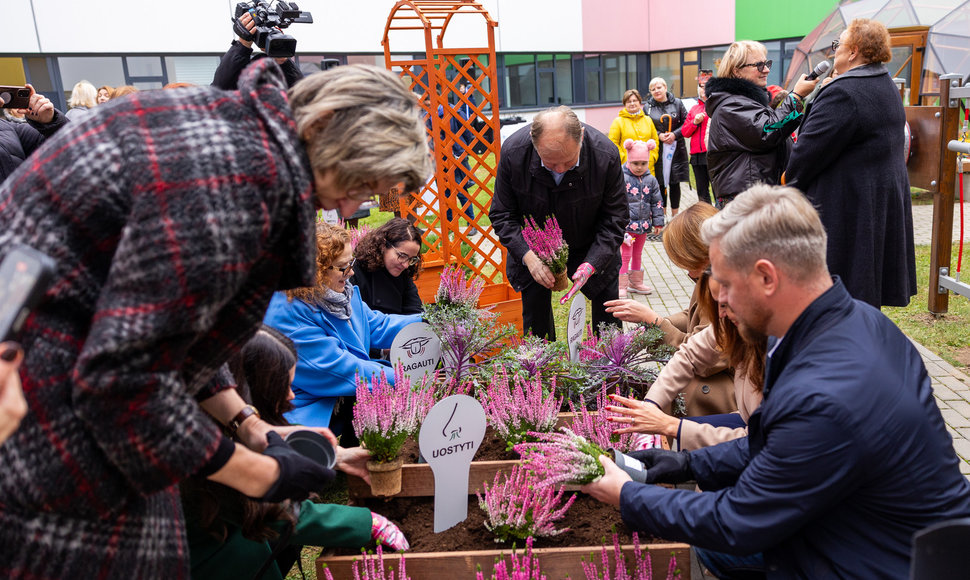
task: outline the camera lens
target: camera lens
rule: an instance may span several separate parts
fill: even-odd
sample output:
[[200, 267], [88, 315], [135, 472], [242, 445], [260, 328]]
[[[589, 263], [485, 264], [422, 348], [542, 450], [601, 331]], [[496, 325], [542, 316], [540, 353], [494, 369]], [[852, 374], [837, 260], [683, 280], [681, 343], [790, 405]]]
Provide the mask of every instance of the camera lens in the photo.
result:
[[17, 93], [18, 97], [29, 97], [30, 93], [29, 89], [18, 89]]

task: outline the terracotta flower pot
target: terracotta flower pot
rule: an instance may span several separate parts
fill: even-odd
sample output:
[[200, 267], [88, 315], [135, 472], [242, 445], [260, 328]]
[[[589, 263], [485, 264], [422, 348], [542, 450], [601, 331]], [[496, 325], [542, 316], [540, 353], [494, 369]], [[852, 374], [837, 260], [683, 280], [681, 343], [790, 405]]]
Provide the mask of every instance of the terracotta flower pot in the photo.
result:
[[374, 496], [393, 496], [401, 492], [401, 488], [403, 458], [397, 457], [392, 462], [380, 463], [368, 460], [366, 465], [370, 475], [371, 482], [370, 487]]
[[559, 273], [554, 274], [555, 280], [554, 286], [552, 288], [553, 291], [561, 291], [566, 289], [569, 285], [569, 280], [567, 272], [565, 270]]

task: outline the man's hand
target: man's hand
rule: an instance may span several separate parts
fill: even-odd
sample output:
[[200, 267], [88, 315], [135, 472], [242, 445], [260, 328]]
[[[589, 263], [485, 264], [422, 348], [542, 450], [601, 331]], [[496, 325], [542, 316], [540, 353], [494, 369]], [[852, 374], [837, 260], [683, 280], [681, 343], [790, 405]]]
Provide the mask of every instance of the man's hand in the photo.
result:
[[252, 34], [256, 27], [251, 14], [249, 11], [245, 11], [240, 17], [239, 15], [234, 23], [234, 32], [236, 32], [239, 43], [251, 49], [254, 38]]
[[671, 437], [677, 437], [680, 424], [680, 419], [667, 415], [654, 404], [648, 401], [641, 401], [611, 394], [609, 399], [623, 406], [607, 406], [606, 410], [621, 416], [608, 416], [607, 420], [618, 425], [613, 434], [637, 433], [659, 434]]
[[684, 451], [678, 452], [660, 449], [647, 449], [628, 452], [627, 455], [642, 462], [647, 472], [646, 483], [665, 483], [676, 484], [693, 480], [695, 476], [690, 466], [690, 459], [689, 452]]
[[44, 124], [50, 123], [54, 117], [54, 107], [52, 102], [44, 96], [36, 92], [32, 85], [28, 84], [24, 86], [30, 90], [30, 95], [27, 109], [18, 109], [18, 112], [23, 115], [29, 120]]
[[592, 482], [581, 487], [580, 491], [587, 494], [604, 503], [618, 507], [620, 504], [620, 497], [623, 485], [632, 479], [627, 473], [622, 470], [610, 459], [604, 455], [600, 455], [598, 459], [605, 469], [605, 474], [600, 478]]
[[662, 317], [647, 305], [632, 299], [619, 299], [605, 302], [606, 312], [612, 313], [614, 317], [622, 321], [637, 323], [643, 322], [647, 323], [658, 324], [662, 321]]
[[555, 278], [550, 269], [544, 264], [541, 261], [531, 249], [523, 257], [523, 261], [535, 281], [545, 287], [551, 289], [555, 283]]
[[345, 448], [337, 446], [336, 468], [348, 474], [356, 476], [362, 479], [370, 485], [370, 477], [366, 465], [371, 456], [368, 450], [361, 447]]
[[576, 270], [572, 277], [574, 284], [570, 290], [560, 299], [560, 304], [566, 304], [585, 284], [594, 273], [595, 271], [594, 267], [587, 262], [583, 262]]

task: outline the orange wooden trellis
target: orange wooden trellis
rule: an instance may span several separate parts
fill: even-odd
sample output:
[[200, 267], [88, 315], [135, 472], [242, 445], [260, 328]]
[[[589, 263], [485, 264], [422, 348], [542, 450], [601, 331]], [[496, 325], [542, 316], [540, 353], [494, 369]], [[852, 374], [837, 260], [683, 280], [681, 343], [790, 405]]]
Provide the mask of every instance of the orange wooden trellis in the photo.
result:
[[[388, 18], [382, 43], [387, 68], [400, 74], [418, 95], [430, 121], [429, 136], [435, 161], [435, 175], [420, 191], [401, 198], [400, 213], [425, 230], [424, 241], [428, 248], [424, 255], [425, 270], [416, 282], [423, 302], [433, 301], [443, 266], [456, 263], [487, 282], [479, 306], [492, 306], [502, 323], [511, 323], [522, 329], [521, 298], [506, 281], [505, 266], [508, 255], [490, 226], [488, 215], [500, 150], [500, 131], [494, 34], [497, 24], [479, 2], [464, 0], [401, 0], [394, 5]], [[458, 21], [466, 26], [471, 18], [483, 22], [486, 28], [487, 45], [474, 47], [445, 46], [445, 32]], [[423, 33], [425, 55], [392, 54], [392, 41]], [[456, 193], [460, 192], [470, 200], [462, 207]], [[464, 132], [472, 137], [468, 144], [459, 137]], [[474, 213], [472, 220], [465, 214], [470, 207]], [[452, 120], [458, 123], [457, 131], [452, 130]], [[464, 93], [459, 89], [463, 84], [469, 88]], [[471, 114], [461, 115], [462, 108]]]

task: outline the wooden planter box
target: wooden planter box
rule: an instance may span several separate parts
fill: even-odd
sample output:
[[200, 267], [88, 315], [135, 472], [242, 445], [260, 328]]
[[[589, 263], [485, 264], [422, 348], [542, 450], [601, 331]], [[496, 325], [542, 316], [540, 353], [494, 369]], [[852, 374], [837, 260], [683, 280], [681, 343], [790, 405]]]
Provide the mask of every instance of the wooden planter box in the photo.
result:
[[[476, 551], [424, 553], [408, 553], [404, 555], [407, 575], [413, 580], [429, 580], [450, 579], [459, 580], [474, 579], [479, 565], [486, 579], [490, 579], [495, 561], [499, 558], [504, 558], [510, 563], [510, 550], [480, 550]], [[568, 577], [578, 580], [586, 578], [582, 567], [582, 558], [589, 560], [591, 554], [598, 567], [602, 567], [602, 546], [534, 549], [533, 556], [538, 557], [542, 573], [551, 580]], [[675, 555], [682, 580], [691, 580], [689, 545], [681, 543], [645, 544], [640, 548], [651, 556], [653, 579], [666, 579], [670, 557]], [[354, 560], [360, 560], [359, 556], [322, 556], [316, 561], [317, 577], [324, 578], [323, 565], [327, 566], [334, 578], [353, 578], [352, 568]], [[400, 554], [384, 554], [385, 567], [390, 564], [396, 571], [400, 569]], [[624, 553], [628, 568], [632, 570], [634, 559], [633, 545], [620, 546]], [[612, 546], [607, 546], [607, 552], [612, 566], [614, 558]]]

